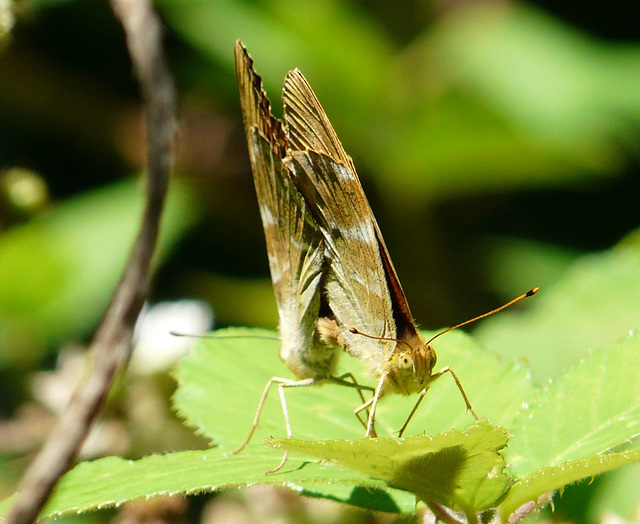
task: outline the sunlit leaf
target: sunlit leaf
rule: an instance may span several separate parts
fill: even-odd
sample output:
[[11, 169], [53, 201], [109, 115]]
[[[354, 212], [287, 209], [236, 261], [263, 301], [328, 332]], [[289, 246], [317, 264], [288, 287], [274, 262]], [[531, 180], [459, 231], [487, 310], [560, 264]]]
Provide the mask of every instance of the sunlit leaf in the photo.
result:
[[[316, 464], [292, 458], [282, 474], [266, 476], [264, 472], [272, 468], [279, 459], [281, 452], [262, 446], [262, 451], [255, 451], [251, 454], [229, 456], [217, 449], [177, 452], [165, 455], [154, 455], [135, 461], [112, 457], [79, 464], [62, 479], [55, 493], [41, 513], [41, 517], [53, 517], [100, 509], [116, 507], [127, 501], [161, 495], [206, 493], [224, 489], [261, 484], [291, 488], [312, 496], [324, 496], [383, 511], [400, 512], [412, 512], [416, 503], [412, 496], [404, 492], [388, 488], [384, 483], [336, 466]], [[0, 514], [5, 515], [13, 498], [0, 502]]]
[[506, 489], [510, 479], [503, 473], [504, 460], [498, 452], [506, 445], [508, 438], [505, 430], [481, 422], [464, 432], [457, 430], [434, 436], [416, 436], [405, 439], [382, 438], [374, 439], [360, 439], [356, 441], [325, 441], [315, 442], [281, 439], [272, 442], [275, 447], [328, 460], [375, 478], [386, 481], [389, 485], [414, 493], [422, 500], [476, 512], [493, 506]]
[[[258, 330], [235, 329], [215, 332], [218, 338], [202, 340], [180, 364], [176, 372], [180, 385], [175, 397], [175, 403], [181, 413], [203, 433], [225, 448], [240, 445], [248, 432], [263, 389], [272, 376], [294, 378], [278, 357], [279, 343], [275, 332]], [[525, 402], [531, 401], [535, 393], [529, 382], [526, 368], [521, 365], [504, 365], [462, 333], [453, 332], [438, 340], [435, 346], [442, 366], [449, 365], [456, 371], [477, 413], [494, 424], [509, 426]], [[352, 439], [362, 437], [363, 431], [352, 412], [362, 402], [354, 390], [330, 384], [319, 386], [287, 389], [286, 398], [295, 438], [307, 440]], [[408, 434], [426, 432], [431, 435], [457, 428], [465, 428], [473, 421], [453, 380], [446, 374], [434, 383], [408, 428]], [[377, 418], [378, 435], [394, 435], [403, 424], [415, 401], [415, 397], [390, 396], [381, 402]], [[283, 417], [276, 391], [272, 391], [266, 403], [254, 441], [285, 434]], [[374, 380], [366, 375], [360, 362], [345, 354], [341, 356], [340, 370], [352, 372], [362, 384], [375, 385]]]
[[624, 336], [630, 331], [640, 326], [640, 249], [634, 245], [622, 245], [607, 252], [582, 256], [571, 265], [555, 285], [542, 289], [538, 295], [528, 303], [525, 311], [516, 313], [507, 312], [483, 322], [474, 333], [484, 344], [508, 358], [525, 357], [530, 364], [533, 372], [540, 379], [557, 376], [580, 358], [588, 348], [599, 347]]
[[559, 465], [535, 471], [515, 483], [499, 506], [502, 516], [502, 522], [510, 522], [509, 517], [521, 507], [528, 505], [536, 505], [543, 494], [560, 489], [566, 485], [583, 479], [592, 477], [620, 467], [640, 462], [640, 450], [607, 454], [564, 463]]
[[516, 478], [520, 478], [542, 468], [559, 465], [615, 449], [640, 434], [640, 335], [636, 334], [593, 352], [559, 378], [550, 383], [528, 410], [521, 412], [514, 425], [510, 427], [512, 438], [511, 444], [505, 454], [509, 462], [509, 468]]

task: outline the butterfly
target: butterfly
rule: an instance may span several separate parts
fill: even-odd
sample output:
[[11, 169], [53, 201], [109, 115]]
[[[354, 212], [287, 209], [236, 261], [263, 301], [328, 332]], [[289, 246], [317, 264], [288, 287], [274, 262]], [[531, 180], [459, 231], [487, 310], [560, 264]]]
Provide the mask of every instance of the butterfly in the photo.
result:
[[[245, 125], [280, 316], [282, 344], [281, 355], [292, 371], [304, 381], [331, 377], [335, 348], [340, 347], [364, 363], [377, 382], [371, 398], [353, 411], [357, 414], [368, 411], [365, 436], [375, 436], [375, 417], [380, 399], [386, 394], [420, 395], [400, 432], [401, 436], [432, 383], [447, 372], [452, 376], [470, 413], [478, 419], [456, 373], [448, 366], [434, 372], [437, 357], [430, 341], [424, 342], [420, 336], [378, 225], [365, 195], [352, 160], [345, 150], [309, 83], [298, 69], [289, 72], [283, 83], [283, 123], [271, 116], [269, 102], [262, 90], [260, 77], [253, 71], [253, 63], [242, 43], [236, 42], [236, 61]], [[537, 292], [535, 288], [497, 309], [444, 331], [440, 334], [501, 310]], [[294, 363], [301, 359], [314, 364], [304, 372], [321, 371], [325, 373], [305, 379]], [[284, 340], [291, 327], [299, 337]], [[326, 302], [328, 315], [316, 304]], [[316, 367], [326, 354], [326, 366]]]

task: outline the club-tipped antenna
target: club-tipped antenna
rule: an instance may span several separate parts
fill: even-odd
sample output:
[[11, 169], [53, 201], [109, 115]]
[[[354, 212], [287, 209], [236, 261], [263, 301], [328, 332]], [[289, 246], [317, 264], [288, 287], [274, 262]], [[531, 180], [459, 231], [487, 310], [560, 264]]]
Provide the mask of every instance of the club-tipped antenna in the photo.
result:
[[534, 295], [539, 291], [540, 287], [534, 287], [525, 293], [520, 295], [499, 307], [483, 314], [458, 324], [448, 328], [440, 332], [431, 338], [427, 343], [428, 346], [437, 338], [449, 332], [497, 313], [521, 301]]

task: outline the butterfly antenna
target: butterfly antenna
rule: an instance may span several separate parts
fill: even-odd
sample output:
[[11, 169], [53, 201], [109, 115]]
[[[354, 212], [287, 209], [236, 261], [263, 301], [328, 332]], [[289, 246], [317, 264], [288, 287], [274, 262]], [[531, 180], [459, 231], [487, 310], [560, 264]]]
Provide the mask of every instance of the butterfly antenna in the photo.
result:
[[169, 334], [176, 337], [202, 338], [209, 339], [253, 339], [274, 340], [278, 341], [280, 340], [276, 337], [249, 335], [226, 336], [208, 335], [188, 334], [174, 331], [170, 331]]
[[371, 339], [381, 341], [388, 341], [395, 342], [401, 344], [405, 344], [410, 350], [412, 349], [408, 342], [398, 339], [377, 336], [371, 335], [364, 333], [353, 327], [349, 328], [349, 332], [358, 335]]
[[539, 291], [540, 287], [534, 287], [532, 289], [497, 308], [478, 316], [448, 328], [433, 336], [427, 343], [428, 346], [437, 338], [449, 332], [497, 313], [513, 305], [518, 302], [534, 295]]

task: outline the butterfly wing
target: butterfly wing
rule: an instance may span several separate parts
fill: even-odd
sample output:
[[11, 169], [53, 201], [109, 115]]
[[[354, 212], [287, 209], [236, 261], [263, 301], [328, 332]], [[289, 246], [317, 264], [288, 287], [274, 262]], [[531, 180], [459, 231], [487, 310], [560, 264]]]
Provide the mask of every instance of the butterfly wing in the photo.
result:
[[392, 342], [373, 340], [348, 332], [353, 327], [366, 334], [382, 337], [399, 338], [416, 334], [408, 305], [372, 211], [362, 188], [351, 159], [346, 153], [317, 98], [305, 78], [297, 69], [287, 75], [283, 90], [285, 126], [290, 146], [289, 155], [285, 160], [298, 189], [304, 197], [313, 217], [323, 234], [330, 267], [326, 288], [329, 304], [340, 326], [342, 336], [350, 353], [364, 360], [373, 371], [378, 373], [395, 346]]
[[287, 149], [287, 140], [280, 121], [273, 117], [270, 110], [270, 102], [262, 88], [262, 78], [253, 70], [253, 61], [242, 44], [237, 41], [235, 50], [236, 68], [243, 116], [255, 186], [266, 239], [269, 262], [280, 321], [281, 347], [280, 353], [287, 366], [300, 378], [326, 378], [332, 374], [335, 351], [318, 341], [315, 331], [315, 323], [318, 318], [321, 300], [321, 284], [324, 267], [324, 254], [323, 237], [310, 215], [306, 205], [288, 174], [283, 162]]

